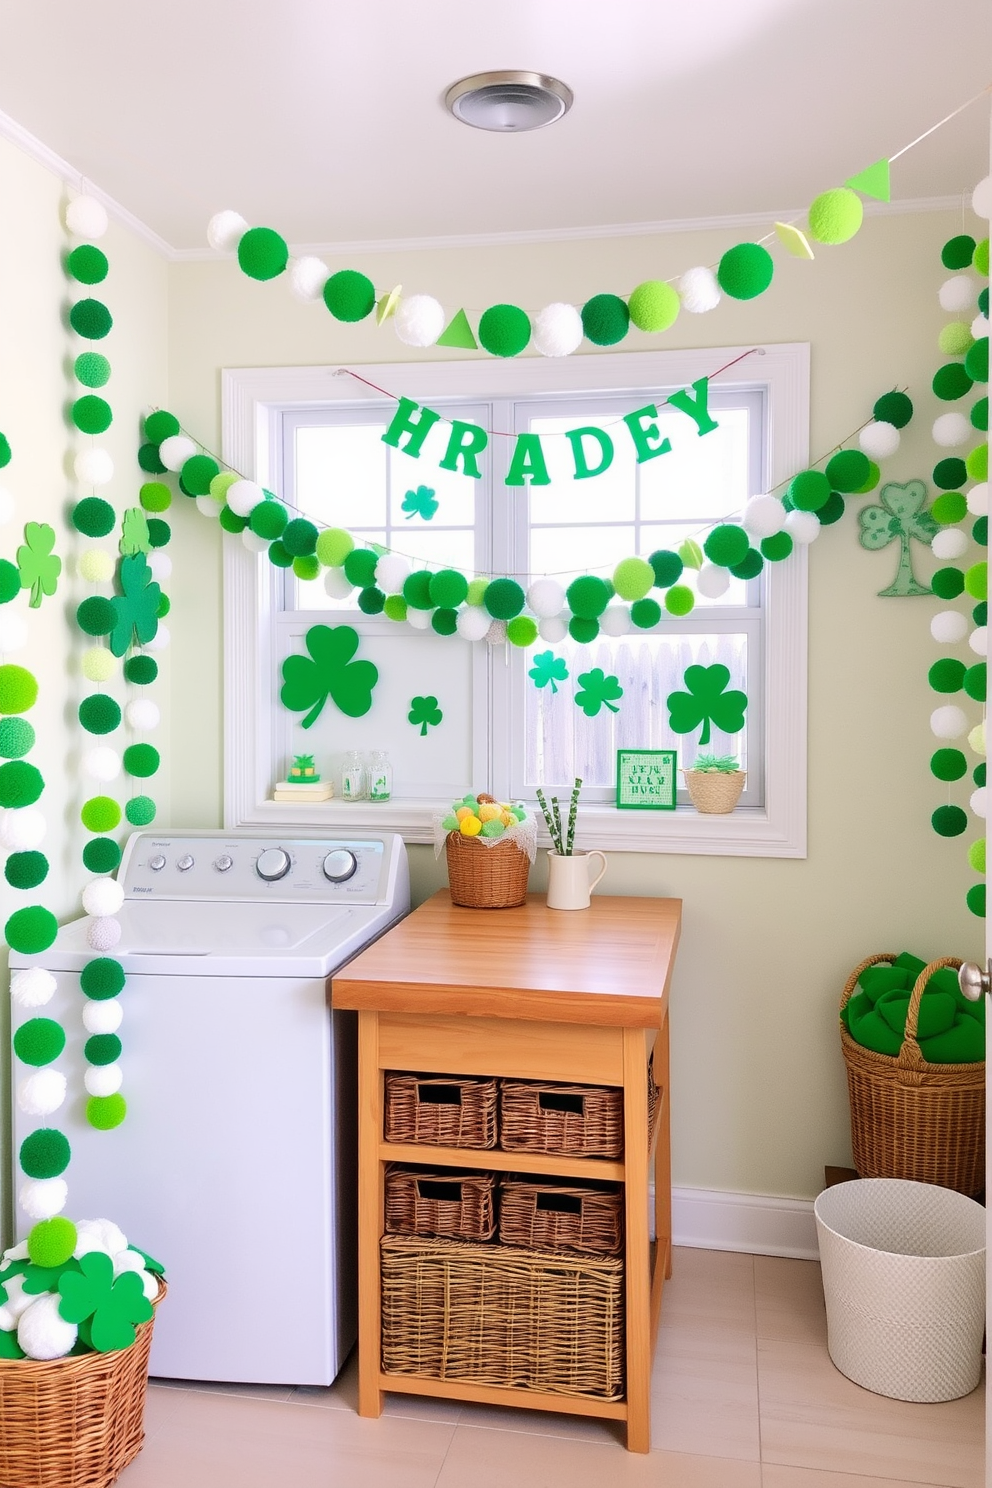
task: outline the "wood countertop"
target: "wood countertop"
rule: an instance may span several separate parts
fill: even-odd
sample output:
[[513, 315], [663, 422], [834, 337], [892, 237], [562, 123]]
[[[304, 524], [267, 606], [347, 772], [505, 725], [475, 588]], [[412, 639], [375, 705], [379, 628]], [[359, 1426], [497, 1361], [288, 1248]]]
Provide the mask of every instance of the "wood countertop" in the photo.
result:
[[448, 889], [438, 892], [332, 977], [332, 1004], [339, 1008], [393, 1012], [460, 1015], [655, 1029], [662, 1025], [681, 924], [681, 900], [593, 895], [588, 911], [550, 911], [542, 894], [529, 894], [525, 905], [515, 909], [477, 910], [452, 905]]

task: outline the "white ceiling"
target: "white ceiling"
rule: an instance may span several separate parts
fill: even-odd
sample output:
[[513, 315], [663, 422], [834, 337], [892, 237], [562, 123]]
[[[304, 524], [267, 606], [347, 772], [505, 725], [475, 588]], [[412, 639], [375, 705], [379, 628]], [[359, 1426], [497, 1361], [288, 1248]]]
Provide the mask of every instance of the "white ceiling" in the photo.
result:
[[[356, 0], [173, 0], [160, 7], [134, 0], [36, 0], [4, 7], [0, 108], [177, 249], [200, 249], [208, 217], [225, 206], [279, 230], [295, 245], [545, 231], [767, 212], [802, 207], [818, 192], [899, 149], [992, 80], [992, 9], [987, 0], [498, 0]], [[577, 100], [564, 122], [520, 136], [492, 135], [455, 123], [439, 101], [449, 83], [466, 74], [502, 66], [551, 72], [573, 87]], [[989, 110], [987, 97], [904, 157], [892, 170], [896, 198], [945, 197], [968, 191], [988, 169]]]

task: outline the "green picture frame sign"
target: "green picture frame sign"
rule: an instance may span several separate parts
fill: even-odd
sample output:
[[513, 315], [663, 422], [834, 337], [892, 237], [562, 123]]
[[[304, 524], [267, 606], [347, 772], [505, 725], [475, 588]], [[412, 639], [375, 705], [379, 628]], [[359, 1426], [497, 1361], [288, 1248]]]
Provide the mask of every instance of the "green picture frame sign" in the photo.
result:
[[617, 750], [616, 785], [616, 805], [618, 809], [647, 810], [674, 810], [676, 806], [677, 784], [677, 750]]

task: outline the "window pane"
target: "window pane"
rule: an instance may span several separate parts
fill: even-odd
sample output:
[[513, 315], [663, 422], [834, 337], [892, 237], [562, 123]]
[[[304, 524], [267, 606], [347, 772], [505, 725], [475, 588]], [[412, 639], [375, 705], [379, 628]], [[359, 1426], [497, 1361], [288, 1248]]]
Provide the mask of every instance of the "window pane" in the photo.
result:
[[421, 528], [417, 530], [394, 531], [390, 549], [408, 558], [415, 567], [456, 567], [470, 577], [474, 570], [475, 537], [473, 530], [457, 529], [446, 529], [434, 530]]
[[319, 524], [349, 528], [385, 524], [387, 483], [386, 447], [381, 440], [386, 424], [303, 426], [296, 429], [296, 482], [295, 505]]
[[[382, 446], [388, 452], [390, 488], [390, 520], [398, 528], [418, 528], [427, 525], [472, 525], [475, 519], [475, 501], [481, 482], [462, 474], [456, 474], [440, 469], [435, 460], [425, 456], [417, 460], [388, 446]], [[412, 514], [402, 509], [402, 504], [409, 491], [416, 492], [423, 486], [438, 503], [432, 518]], [[437, 448], [443, 452], [443, 445]]]
[[643, 520], [662, 520], [685, 517], [698, 521], [717, 520], [740, 512], [751, 493], [748, 488], [748, 410], [743, 408], [713, 410], [719, 427], [700, 437], [690, 419], [674, 409], [661, 409], [658, 422], [661, 432], [671, 440], [671, 451], [639, 466], [641, 489], [641, 516]]
[[[551, 477], [551, 485], [532, 488], [530, 492], [530, 520], [534, 523], [603, 521], [605, 517], [628, 522], [635, 516], [634, 449], [622, 424], [616, 429], [612, 413], [601, 419], [590, 412], [581, 416], [532, 419], [529, 424], [530, 431], [542, 435], [542, 447]], [[571, 445], [563, 431], [596, 425], [606, 428], [615, 448], [612, 463], [601, 476], [576, 481]], [[586, 460], [593, 470], [600, 464], [601, 455], [595, 440], [587, 436], [583, 443]]]
[[635, 548], [634, 526], [579, 527], [542, 527], [532, 529], [530, 536], [530, 571], [533, 576], [554, 576], [565, 587], [580, 573], [595, 571], [606, 577], [620, 560], [631, 555]]

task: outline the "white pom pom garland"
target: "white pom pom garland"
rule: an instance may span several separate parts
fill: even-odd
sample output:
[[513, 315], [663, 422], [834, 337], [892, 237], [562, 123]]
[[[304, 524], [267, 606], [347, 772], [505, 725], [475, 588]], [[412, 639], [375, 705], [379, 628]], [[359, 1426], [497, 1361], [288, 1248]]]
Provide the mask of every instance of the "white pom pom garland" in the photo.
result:
[[699, 314], [713, 310], [720, 302], [721, 294], [715, 274], [709, 267], [700, 266], [689, 269], [681, 277], [677, 286], [680, 297], [682, 309], [690, 313]]
[[163, 440], [159, 447], [159, 457], [168, 470], [175, 472], [181, 471], [183, 465], [198, 453], [198, 448], [194, 441], [182, 433], [169, 436]]
[[970, 808], [974, 815], [981, 818], [986, 817], [987, 807], [986, 787], [980, 787], [971, 794], [969, 801]]
[[941, 560], [948, 560], [957, 558], [963, 555], [968, 547], [968, 539], [965, 533], [959, 528], [952, 528], [944, 529], [935, 534], [931, 542], [931, 548], [935, 557]]
[[206, 235], [209, 246], [218, 252], [235, 252], [241, 237], [249, 230], [249, 225], [245, 218], [235, 211], [228, 209], [216, 213], [209, 221]]
[[989, 502], [989, 490], [987, 482], [980, 482], [969, 489], [966, 494], [967, 507], [970, 514], [977, 517], [988, 514]]
[[422, 609], [418, 609], [411, 606], [407, 612], [407, 621], [414, 629], [421, 630], [426, 630], [431, 628], [431, 611]]
[[112, 878], [97, 878], [87, 883], [82, 893], [82, 904], [86, 913], [96, 918], [112, 916], [118, 913], [124, 902], [124, 891], [122, 885]]
[[35, 807], [9, 808], [0, 812], [0, 847], [12, 852], [31, 851], [39, 847], [45, 836], [47, 829], [47, 823], [42, 813]]
[[91, 778], [103, 784], [114, 780], [120, 775], [122, 764], [120, 755], [111, 746], [101, 745], [87, 750], [82, 759], [83, 770]]
[[940, 287], [938, 293], [939, 303], [944, 310], [950, 312], [961, 312], [974, 307], [978, 291], [976, 282], [970, 275], [960, 274], [947, 279]]
[[986, 176], [977, 184], [972, 193], [972, 209], [977, 216], [988, 219], [992, 218], [992, 176]]
[[195, 496], [195, 504], [200, 514], [210, 519], [219, 519], [220, 514], [223, 504], [208, 494]]
[[791, 511], [787, 515], [784, 527], [796, 544], [807, 545], [816, 540], [821, 530], [821, 524], [815, 513], [796, 509]]
[[237, 480], [229, 486], [226, 493], [227, 504], [235, 514], [244, 517], [249, 517], [256, 506], [266, 499], [263, 488], [255, 482], [247, 480]]
[[324, 286], [330, 276], [330, 270], [322, 260], [314, 256], [304, 256], [294, 261], [291, 266], [289, 276], [290, 289], [295, 298], [303, 302], [319, 301], [322, 297]]
[[932, 426], [932, 438], [937, 445], [946, 448], [955, 448], [970, 442], [974, 434], [973, 426], [965, 415], [955, 410], [936, 417]]
[[457, 623], [457, 632], [463, 639], [474, 642], [482, 640], [488, 631], [490, 618], [484, 609], [474, 606], [467, 606], [458, 612]]
[[123, 1009], [119, 996], [111, 999], [96, 1001], [87, 999], [82, 1012], [82, 1021], [87, 1032], [91, 1034], [115, 1034], [123, 1021]]
[[[147, 557], [148, 566], [151, 572], [153, 580], [161, 585], [166, 583], [171, 576], [173, 569], [172, 558], [166, 553], [159, 550], [153, 550]], [[216, 502], [212, 502], [219, 514], [220, 507]]]
[[88, 925], [86, 935], [88, 945], [95, 951], [102, 952], [111, 950], [119, 943], [122, 933], [122, 928], [118, 920], [108, 917], [92, 919]]
[[773, 536], [783, 529], [787, 514], [783, 502], [773, 495], [757, 495], [749, 500], [745, 506], [742, 521], [744, 528], [755, 537], [762, 538]]
[[40, 1361], [54, 1360], [67, 1354], [75, 1344], [78, 1333], [76, 1325], [65, 1321], [59, 1311], [61, 1299], [58, 1294], [46, 1293], [34, 1300], [22, 1314], [18, 1322], [17, 1333], [18, 1344], [28, 1358]]
[[347, 577], [343, 568], [329, 568], [324, 575], [324, 589], [330, 598], [341, 600], [346, 599], [352, 592], [355, 587]]
[[573, 305], [555, 301], [541, 309], [532, 320], [532, 344], [539, 354], [546, 357], [560, 357], [569, 355], [576, 351], [583, 338], [583, 328], [580, 311]]
[[426, 347], [434, 345], [444, 329], [445, 313], [443, 306], [432, 296], [425, 294], [416, 294], [402, 299], [393, 318], [396, 335], [401, 342], [412, 347]]
[[555, 616], [540, 620], [538, 628], [541, 639], [550, 644], [556, 644], [564, 640], [568, 633], [567, 624], [561, 616]]
[[28, 637], [28, 630], [26, 622], [20, 614], [10, 609], [5, 608], [0, 611], [0, 653], [14, 653], [21, 650], [27, 645]]
[[411, 571], [410, 563], [402, 556], [390, 553], [378, 558], [375, 569], [375, 583], [382, 593], [388, 595], [401, 593], [405, 582]]
[[91, 195], [80, 195], [68, 203], [65, 212], [65, 221], [67, 229], [76, 236], [91, 241], [101, 238], [107, 231], [109, 224], [108, 214], [102, 203]]
[[722, 597], [729, 590], [731, 575], [726, 568], [716, 565], [705, 563], [697, 574], [696, 587], [699, 594], [705, 598], [714, 599]]
[[28, 1217], [37, 1221], [49, 1218], [62, 1212], [66, 1204], [68, 1196], [68, 1187], [65, 1180], [59, 1177], [44, 1179], [29, 1179], [21, 1185], [18, 1194], [18, 1199], [20, 1206]]
[[987, 626], [979, 626], [970, 634], [968, 642], [969, 646], [975, 653], [981, 657], [987, 656]]
[[18, 1087], [17, 1096], [18, 1105], [22, 1112], [30, 1116], [44, 1116], [52, 1114], [60, 1108], [64, 1102], [67, 1088], [66, 1076], [60, 1071], [50, 1068], [36, 1071], [22, 1081]]
[[873, 421], [865, 426], [859, 433], [859, 444], [864, 453], [874, 460], [880, 460], [888, 458], [898, 450], [900, 443], [900, 434], [898, 429], [890, 423], [882, 421]]
[[125, 718], [129, 727], [136, 732], [151, 732], [159, 726], [161, 716], [159, 706], [151, 700], [142, 698], [130, 702], [125, 709]]
[[74, 458], [73, 467], [76, 480], [83, 486], [96, 488], [108, 484], [114, 477], [114, 464], [109, 452], [100, 447], [82, 449]]
[[39, 966], [33, 966], [16, 971], [10, 979], [10, 993], [12, 1001], [18, 1006], [25, 1008], [35, 1008], [46, 1005], [51, 999], [57, 988], [56, 978], [47, 970]]
[[930, 632], [933, 639], [940, 644], [955, 644], [964, 639], [968, 629], [968, 622], [966, 616], [961, 612], [950, 610], [946, 610], [937, 613], [932, 618], [930, 624]]
[[[612, 637], [618, 637], [630, 633], [632, 626], [629, 609], [624, 605], [610, 605], [600, 618], [600, 628], [603, 633]], [[564, 631], [565, 623], [562, 619], [561, 624]]]
[[968, 726], [968, 721], [962, 709], [954, 705], [945, 705], [938, 708], [931, 713], [930, 722], [931, 731], [937, 738], [950, 739], [961, 737], [966, 733]]
[[566, 603], [565, 589], [557, 580], [549, 578], [539, 578], [530, 584], [526, 592], [527, 605], [535, 617], [539, 619], [552, 617], [560, 614]]
[[84, 1085], [89, 1095], [100, 1097], [116, 1094], [121, 1088], [123, 1083], [123, 1071], [119, 1064], [114, 1063], [109, 1065], [99, 1066], [88, 1066], [84, 1072]]

